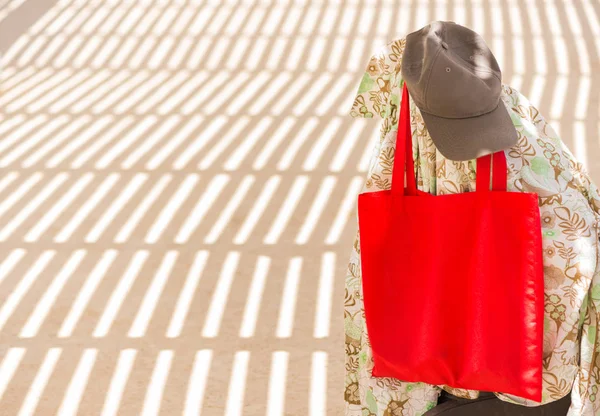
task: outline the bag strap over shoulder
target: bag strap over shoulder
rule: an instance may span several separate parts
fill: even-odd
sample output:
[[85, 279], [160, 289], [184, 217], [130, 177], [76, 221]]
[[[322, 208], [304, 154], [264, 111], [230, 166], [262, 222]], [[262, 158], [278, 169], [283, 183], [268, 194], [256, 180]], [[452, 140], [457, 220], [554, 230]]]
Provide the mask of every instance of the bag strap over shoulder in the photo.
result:
[[[417, 193], [412, 145], [412, 139], [410, 115], [409, 95], [406, 83], [404, 83], [400, 107], [395, 152], [394, 161], [392, 171], [392, 179], [391, 190], [393, 194], [416, 195]], [[493, 169], [492, 182], [492, 190], [497, 191], [506, 191], [507, 175], [507, 163], [504, 151], [499, 151], [491, 155], [482, 156], [477, 159], [476, 176], [476, 191], [481, 192], [486, 192], [490, 190], [490, 175]], [[404, 185], [404, 177], [406, 169], [406, 188]]]

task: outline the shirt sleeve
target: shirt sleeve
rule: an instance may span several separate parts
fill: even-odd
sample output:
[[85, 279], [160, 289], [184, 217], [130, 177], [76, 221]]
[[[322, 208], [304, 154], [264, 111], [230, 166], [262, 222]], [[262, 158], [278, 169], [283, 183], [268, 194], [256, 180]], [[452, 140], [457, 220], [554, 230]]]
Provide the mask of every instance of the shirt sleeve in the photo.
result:
[[595, 271], [586, 297], [587, 301], [582, 316], [583, 320], [580, 349], [580, 367], [571, 393], [572, 405], [567, 416], [600, 415], [600, 398], [599, 394], [600, 386], [600, 338], [598, 334], [598, 326], [600, 322], [600, 194], [597, 187], [592, 181], [588, 174], [581, 164], [575, 161], [572, 155], [568, 155], [571, 162], [577, 185], [582, 193], [587, 199], [596, 216], [596, 221], [593, 227], [595, 234], [596, 248]]
[[[598, 334], [598, 325], [600, 325], [600, 193], [582, 164], [578, 162], [569, 150], [564, 145], [561, 150], [563, 154], [569, 162], [569, 169], [573, 176], [573, 183], [589, 204], [595, 220], [591, 225], [591, 229], [595, 245], [592, 250], [595, 267], [589, 287], [580, 312], [580, 320], [581, 330], [579, 351], [580, 355], [578, 372], [574, 381], [571, 393], [571, 403], [567, 416], [591, 416], [600, 415], [600, 397], [599, 393], [600, 387], [600, 338]], [[557, 135], [550, 125], [546, 124], [545, 126], [553, 135]], [[582, 245], [587, 243], [582, 240]]]
[[392, 85], [393, 82], [399, 82], [400, 66], [402, 52], [404, 48], [404, 39], [400, 39], [388, 43], [381, 47], [371, 56], [363, 73], [351, 107], [350, 114], [353, 117], [372, 118], [384, 119], [390, 110], [390, 104]]

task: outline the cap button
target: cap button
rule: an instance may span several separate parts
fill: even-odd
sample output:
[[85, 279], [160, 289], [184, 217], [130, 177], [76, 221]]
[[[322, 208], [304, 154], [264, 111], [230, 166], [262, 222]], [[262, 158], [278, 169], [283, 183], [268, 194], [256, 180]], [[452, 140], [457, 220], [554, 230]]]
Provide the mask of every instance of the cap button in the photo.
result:
[[444, 40], [443, 42], [442, 40], [441, 45], [444, 49], [448, 49], [448, 45]]

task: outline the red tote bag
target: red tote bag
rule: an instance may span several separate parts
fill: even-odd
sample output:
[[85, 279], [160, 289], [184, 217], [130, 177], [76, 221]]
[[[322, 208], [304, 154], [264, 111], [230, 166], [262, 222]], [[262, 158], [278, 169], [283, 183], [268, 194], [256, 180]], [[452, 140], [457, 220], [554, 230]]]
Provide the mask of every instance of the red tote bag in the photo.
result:
[[[401, 380], [477, 390], [508, 393], [541, 403], [544, 306], [544, 290], [541, 222], [537, 195], [533, 193], [506, 192], [507, 166], [503, 151], [477, 159], [476, 191], [436, 196], [417, 190], [413, 163], [408, 89], [404, 84], [390, 190], [358, 194], [358, 215], [365, 318], [373, 356], [372, 377], [393, 377]], [[490, 191], [490, 169], [493, 171]], [[405, 164], [407, 173], [404, 187]]]

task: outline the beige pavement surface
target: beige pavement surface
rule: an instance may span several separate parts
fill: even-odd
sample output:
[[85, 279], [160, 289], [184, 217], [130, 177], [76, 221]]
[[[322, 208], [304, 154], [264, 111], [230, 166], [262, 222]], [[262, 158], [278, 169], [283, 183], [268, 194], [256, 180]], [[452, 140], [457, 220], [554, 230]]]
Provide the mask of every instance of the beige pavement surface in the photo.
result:
[[523, 91], [551, 122], [574, 153], [600, 183], [600, 3], [596, 0], [301, 1], [99, 0], [2, 0], [0, 7], [1, 84], [0, 93], [0, 415], [343, 415], [344, 362], [343, 311], [345, 269], [356, 228], [355, 199], [364, 179], [379, 126], [378, 120], [354, 120], [347, 114], [369, 57], [379, 46], [437, 19], [455, 20], [483, 34], [503, 67], [505, 82]]

